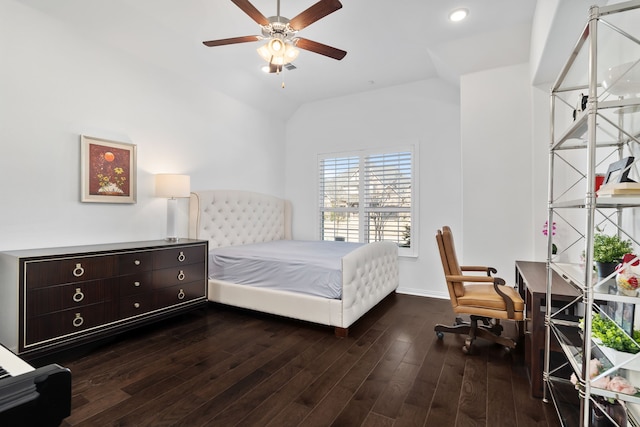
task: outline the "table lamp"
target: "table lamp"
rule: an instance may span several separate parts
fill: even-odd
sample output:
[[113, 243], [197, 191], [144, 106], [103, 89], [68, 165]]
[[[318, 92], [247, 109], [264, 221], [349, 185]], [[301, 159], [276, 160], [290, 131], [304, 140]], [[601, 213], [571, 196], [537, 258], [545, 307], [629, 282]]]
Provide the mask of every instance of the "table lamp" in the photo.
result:
[[155, 179], [156, 187], [155, 197], [163, 197], [168, 199], [167, 212], [167, 235], [166, 240], [174, 242], [178, 241], [176, 229], [176, 220], [177, 198], [185, 198], [190, 196], [190, 176], [186, 175], [170, 174], [157, 174]]

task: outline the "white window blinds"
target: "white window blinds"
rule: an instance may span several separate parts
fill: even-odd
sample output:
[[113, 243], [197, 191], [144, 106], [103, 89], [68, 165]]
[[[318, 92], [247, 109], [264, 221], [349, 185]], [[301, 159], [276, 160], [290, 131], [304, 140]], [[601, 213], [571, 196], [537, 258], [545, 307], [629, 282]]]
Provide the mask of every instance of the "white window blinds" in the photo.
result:
[[343, 240], [357, 242], [366, 242], [389, 240], [396, 242], [400, 248], [411, 248], [412, 221], [415, 206], [414, 187], [414, 161], [413, 149], [398, 151], [383, 151], [325, 155], [319, 157], [319, 189], [320, 239], [325, 240]]

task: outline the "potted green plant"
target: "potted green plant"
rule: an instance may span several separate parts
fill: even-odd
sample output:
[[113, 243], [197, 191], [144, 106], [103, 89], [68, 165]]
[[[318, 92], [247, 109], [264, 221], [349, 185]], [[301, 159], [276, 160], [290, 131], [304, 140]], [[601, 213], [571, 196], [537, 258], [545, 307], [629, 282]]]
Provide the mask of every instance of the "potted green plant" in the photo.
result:
[[623, 240], [617, 235], [608, 235], [597, 232], [594, 236], [594, 246], [593, 259], [596, 264], [599, 277], [606, 277], [613, 273], [617, 264], [621, 262], [625, 254], [632, 252], [632, 242], [629, 240]]

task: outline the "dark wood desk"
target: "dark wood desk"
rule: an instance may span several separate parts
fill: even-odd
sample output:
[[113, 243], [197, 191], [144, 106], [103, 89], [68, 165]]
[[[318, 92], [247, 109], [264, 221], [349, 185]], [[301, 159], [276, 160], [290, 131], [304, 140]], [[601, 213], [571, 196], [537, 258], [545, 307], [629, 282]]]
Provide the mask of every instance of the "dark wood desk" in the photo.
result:
[[[516, 281], [518, 291], [525, 302], [525, 363], [530, 377], [531, 387], [531, 396], [540, 398], [543, 394], [543, 370], [544, 364], [545, 330], [544, 318], [546, 310], [546, 289], [547, 271], [545, 262], [515, 261]], [[565, 306], [567, 302], [571, 301], [580, 295], [579, 291], [569, 284], [554, 271], [552, 278], [552, 289], [553, 293], [551, 306], [559, 308]], [[552, 350], [560, 352], [559, 346], [552, 343]]]

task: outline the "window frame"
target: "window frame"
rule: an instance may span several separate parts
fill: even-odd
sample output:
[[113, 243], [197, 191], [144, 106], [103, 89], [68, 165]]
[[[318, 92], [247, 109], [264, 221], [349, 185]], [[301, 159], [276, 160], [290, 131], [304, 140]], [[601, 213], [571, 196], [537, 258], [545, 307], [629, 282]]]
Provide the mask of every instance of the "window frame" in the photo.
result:
[[[327, 209], [321, 205], [321, 199], [324, 195], [321, 187], [323, 183], [321, 166], [323, 161], [330, 159], [344, 159], [357, 157], [359, 165], [359, 171], [364, 171], [367, 156], [391, 155], [406, 152], [410, 153], [411, 177], [410, 181], [411, 189], [411, 206], [409, 210], [411, 218], [410, 223], [410, 247], [403, 247], [398, 244], [398, 255], [405, 257], [418, 257], [418, 231], [419, 227], [418, 214], [419, 201], [417, 160], [418, 156], [418, 144], [412, 143], [403, 145], [337, 152], [321, 153], [317, 155], [316, 164], [316, 204], [317, 208], [316, 231], [318, 239], [323, 239], [323, 227], [322, 220], [324, 212], [356, 212], [355, 208], [342, 208], [338, 207]], [[358, 234], [358, 242], [364, 242], [367, 210], [365, 204], [365, 179], [358, 175], [358, 206], [357, 210], [359, 219]]]

